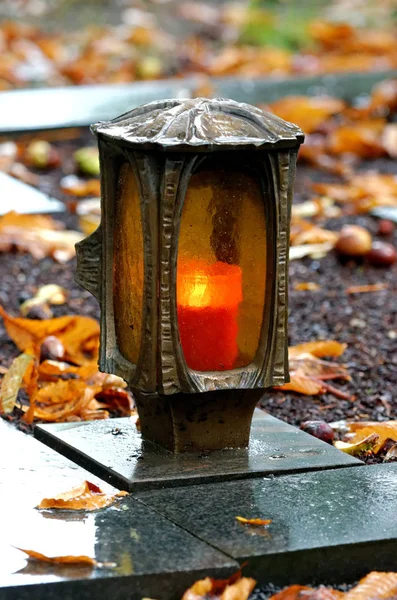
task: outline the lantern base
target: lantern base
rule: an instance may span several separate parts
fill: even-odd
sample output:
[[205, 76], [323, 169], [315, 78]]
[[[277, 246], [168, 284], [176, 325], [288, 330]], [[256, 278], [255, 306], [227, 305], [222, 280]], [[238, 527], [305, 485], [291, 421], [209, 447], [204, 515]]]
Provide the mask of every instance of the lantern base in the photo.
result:
[[191, 394], [182, 393], [173, 395], [147, 394], [134, 390], [134, 394], [140, 419], [141, 431], [143, 438], [162, 446], [175, 453], [190, 452], [202, 452], [234, 448], [247, 448], [249, 441], [251, 423], [255, 407], [263, 393], [263, 389], [234, 390], [219, 390], [211, 392]]

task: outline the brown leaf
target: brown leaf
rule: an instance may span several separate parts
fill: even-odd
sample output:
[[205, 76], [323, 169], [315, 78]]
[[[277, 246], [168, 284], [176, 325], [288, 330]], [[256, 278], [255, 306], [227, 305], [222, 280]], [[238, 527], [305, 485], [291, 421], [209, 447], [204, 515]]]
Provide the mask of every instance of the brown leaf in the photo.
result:
[[322, 123], [331, 116], [340, 113], [344, 109], [345, 104], [342, 100], [328, 96], [317, 96], [313, 97], [303, 96], [286, 96], [274, 102], [270, 105], [270, 109], [278, 116], [287, 121], [293, 122], [303, 129], [304, 133], [311, 133], [317, 130]]
[[[80, 316], [68, 316], [45, 320], [36, 320], [12, 317], [6, 313], [0, 305], [0, 314], [3, 318], [7, 332], [10, 337], [22, 352], [27, 351], [35, 345], [39, 345], [47, 337], [52, 335], [58, 337], [65, 347], [65, 357], [72, 362], [78, 365], [81, 365], [91, 361], [97, 356], [97, 351], [99, 343], [99, 325], [97, 321], [88, 317]], [[86, 346], [90, 344], [89, 353]]]
[[117, 499], [128, 495], [126, 491], [121, 491], [115, 494], [106, 494], [97, 486], [85, 480], [81, 485], [58, 495], [53, 498], [44, 498], [37, 507], [41, 509], [82, 510], [88, 511], [97, 510], [110, 505]]
[[[270, 600], [303, 600], [303, 594], [300, 592], [307, 592], [314, 591], [313, 589], [306, 586], [297, 585], [293, 585], [271, 596]], [[311, 597], [305, 594], [305, 599]]]
[[29, 559], [55, 564], [76, 564], [89, 565], [93, 567], [97, 566], [97, 561], [90, 557], [84, 555], [76, 556], [66, 555], [68, 556], [63, 556], [49, 557], [33, 550], [29, 550], [20, 548], [16, 548], [28, 555]]
[[325, 391], [325, 387], [323, 385], [320, 381], [315, 381], [306, 376], [293, 374], [290, 374], [290, 381], [281, 386], [275, 387], [277, 389], [284, 391], [292, 391], [306, 395], [316, 395], [321, 394]]
[[0, 252], [8, 252], [14, 248], [24, 252], [29, 252], [35, 258], [39, 260], [47, 256], [54, 258], [58, 262], [66, 262], [75, 256], [75, 244], [82, 239], [82, 235], [78, 232], [69, 230], [67, 231], [61, 231], [62, 225], [51, 218], [40, 215], [23, 215], [11, 212], [0, 217]]
[[388, 284], [386, 283], [378, 283], [374, 284], [370, 284], [357, 286], [351, 286], [346, 289], [346, 293], [351, 294], [364, 293], [380, 291], [388, 288]]
[[266, 526], [272, 523], [272, 520], [258, 519], [260, 518], [247, 519], [243, 517], [239, 516], [235, 516], [236, 520], [243, 524], [245, 524], [257, 526]]
[[360, 581], [357, 585], [344, 595], [344, 600], [395, 600], [397, 593], [397, 573], [391, 572], [377, 572], [375, 571], [370, 573]]
[[183, 595], [182, 600], [248, 600], [248, 599], [256, 584], [255, 579], [242, 577], [240, 572], [225, 580], [216, 580], [208, 577], [202, 580], [196, 582]]

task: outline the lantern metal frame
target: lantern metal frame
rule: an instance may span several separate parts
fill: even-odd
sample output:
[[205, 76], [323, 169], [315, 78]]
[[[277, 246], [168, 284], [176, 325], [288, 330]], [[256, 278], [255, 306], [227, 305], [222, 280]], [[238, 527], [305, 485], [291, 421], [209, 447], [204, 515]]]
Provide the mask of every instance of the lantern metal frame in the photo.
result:
[[[138, 395], [193, 395], [224, 390], [261, 390], [288, 382], [287, 316], [289, 228], [293, 182], [298, 149], [304, 135], [298, 127], [251, 106], [228, 100], [193, 99], [152, 102], [107, 123], [99, 123], [91, 127], [98, 139], [101, 169], [102, 209], [101, 225], [93, 234], [77, 245], [78, 270], [76, 280], [98, 299], [101, 309], [100, 370], [122, 376]], [[247, 366], [227, 371], [201, 372], [190, 369], [185, 361], [178, 330], [176, 280], [179, 232], [184, 199], [191, 176], [211, 153], [239, 158], [241, 165], [248, 165], [260, 175], [266, 218], [267, 268], [266, 277], [266, 295], [259, 344], [254, 360]], [[118, 347], [115, 327], [113, 287], [113, 267], [115, 204], [120, 166], [127, 161], [134, 172], [139, 190], [144, 247], [144, 279], [141, 345], [137, 365], [133, 364], [123, 357]], [[251, 414], [259, 395], [253, 393]]]

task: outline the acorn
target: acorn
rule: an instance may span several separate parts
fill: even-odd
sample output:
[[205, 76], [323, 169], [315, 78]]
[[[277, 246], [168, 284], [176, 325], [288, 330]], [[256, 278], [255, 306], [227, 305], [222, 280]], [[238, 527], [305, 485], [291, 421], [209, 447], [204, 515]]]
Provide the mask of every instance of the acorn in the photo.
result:
[[396, 262], [397, 258], [397, 254], [396, 250], [393, 245], [388, 243], [379, 241], [373, 242], [371, 250], [368, 253], [366, 258], [371, 265], [377, 267], [388, 267], [392, 265]]
[[358, 257], [364, 256], [371, 250], [372, 242], [371, 234], [363, 227], [355, 225], [344, 225], [341, 230], [339, 237], [335, 245], [335, 250], [340, 254], [345, 256]]
[[53, 336], [47, 336], [43, 341], [41, 345], [40, 352], [40, 362], [43, 362], [45, 360], [51, 360], [60, 361], [64, 358], [65, 352], [64, 347], [62, 343], [57, 337]]
[[334, 432], [330, 425], [323, 421], [307, 421], [300, 424], [300, 429], [309, 434], [327, 443], [332, 443], [334, 439]]
[[392, 221], [385, 219], [381, 219], [378, 224], [378, 235], [384, 236], [388, 236], [392, 234], [394, 230], [394, 225]]

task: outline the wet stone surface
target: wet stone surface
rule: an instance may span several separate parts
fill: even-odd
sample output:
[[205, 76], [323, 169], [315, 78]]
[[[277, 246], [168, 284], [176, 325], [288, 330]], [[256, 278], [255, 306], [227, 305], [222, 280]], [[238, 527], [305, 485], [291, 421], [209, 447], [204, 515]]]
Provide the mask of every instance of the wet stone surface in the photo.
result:
[[[138, 493], [133, 495], [145, 504], [188, 530], [201, 539], [243, 563], [247, 562], [244, 573], [255, 577], [261, 583], [284, 585], [295, 583], [326, 584], [338, 585], [355, 581], [372, 570], [395, 570], [395, 551], [397, 540], [397, 521], [395, 517], [397, 490], [397, 465], [379, 465], [369, 467], [332, 470], [298, 474], [274, 478], [254, 479]], [[235, 517], [271, 519], [272, 523], [267, 528], [240, 524]]]
[[[97, 484], [106, 492], [110, 487], [42, 444], [17, 431], [0, 419], [0, 508], [2, 516], [0, 538], [0, 600], [41, 600], [54, 599], [71, 600], [87, 598], [106, 599], [112, 598], [134, 600], [147, 596], [164, 599], [181, 597], [184, 590], [196, 580], [205, 576], [225, 577], [236, 571], [237, 563], [184, 531], [131, 497], [123, 498], [111, 507], [92, 512], [40, 511], [34, 508], [42, 499], [70, 489], [87, 479]], [[25, 555], [14, 547], [34, 550], [50, 556], [75, 555], [87, 555], [102, 563], [114, 563], [114, 566], [93, 569], [77, 565], [55, 566], [45, 563], [26, 560]]]
[[133, 490], [182, 485], [273, 474], [351, 466], [361, 466], [362, 462], [307, 434], [257, 409], [253, 420], [249, 449], [226, 450], [203, 454], [173, 454], [150, 443], [143, 444], [135, 425], [130, 419], [124, 418], [101, 421], [45, 425], [35, 427], [35, 436], [58, 451], [92, 472], [121, 489]]

